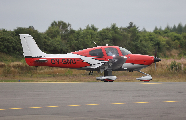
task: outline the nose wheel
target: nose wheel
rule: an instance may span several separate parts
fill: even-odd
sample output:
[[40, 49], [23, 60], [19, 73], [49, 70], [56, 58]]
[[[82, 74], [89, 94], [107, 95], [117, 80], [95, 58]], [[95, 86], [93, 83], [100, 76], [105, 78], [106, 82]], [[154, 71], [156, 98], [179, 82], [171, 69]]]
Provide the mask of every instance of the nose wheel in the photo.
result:
[[146, 82], [149, 82], [151, 79], [152, 81], [152, 79], [151, 75], [148, 74], [141, 71], [137, 71], [145, 75], [147, 76], [143, 76], [135, 79], [138, 80]]

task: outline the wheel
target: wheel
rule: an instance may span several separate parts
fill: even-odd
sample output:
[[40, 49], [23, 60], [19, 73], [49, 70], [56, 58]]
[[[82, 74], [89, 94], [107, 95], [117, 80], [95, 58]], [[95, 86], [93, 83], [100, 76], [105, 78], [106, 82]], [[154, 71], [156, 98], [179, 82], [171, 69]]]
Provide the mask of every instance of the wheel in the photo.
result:
[[143, 81], [146, 82], [150, 82], [148, 81]]

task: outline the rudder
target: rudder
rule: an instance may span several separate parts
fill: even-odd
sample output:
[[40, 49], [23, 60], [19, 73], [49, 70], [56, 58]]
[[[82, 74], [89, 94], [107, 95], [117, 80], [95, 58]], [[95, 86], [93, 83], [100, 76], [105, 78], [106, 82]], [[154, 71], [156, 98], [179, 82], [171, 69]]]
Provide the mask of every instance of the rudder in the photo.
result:
[[32, 36], [28, 34], [19, 34], [20, 36], [21, 41], [23, 49], [23, 53], [24, 57], [41, 57], [47, 54], [43, 52], [39, 49], [39, 48]]

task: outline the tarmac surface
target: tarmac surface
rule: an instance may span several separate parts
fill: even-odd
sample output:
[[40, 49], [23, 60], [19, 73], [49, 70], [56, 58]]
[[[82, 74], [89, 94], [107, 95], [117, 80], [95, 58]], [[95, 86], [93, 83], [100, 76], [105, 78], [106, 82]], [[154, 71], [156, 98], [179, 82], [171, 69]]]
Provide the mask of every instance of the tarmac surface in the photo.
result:
[[166, 120], [174, 119], [181, 120], [186, 120], [186, 83], [182, 82], [176, 83], [177, 82], [171, 83], [166, 82], [164, 83], [156, 83], [148, 82], [150, 83], [136, 82], [117, 82], [109, 83], [100, 82], [78, 83], [20, 83], [0, 83], [0, 120], [18, 120], [22, 119], [31, 120], [49, 120], [53, 119], [58, 120], [64, 119], [65, 120], [117, 120], [115, 119], [124, 120], [134, 120], [138, 119], [149, 120], [159, 120], [157, 119]]

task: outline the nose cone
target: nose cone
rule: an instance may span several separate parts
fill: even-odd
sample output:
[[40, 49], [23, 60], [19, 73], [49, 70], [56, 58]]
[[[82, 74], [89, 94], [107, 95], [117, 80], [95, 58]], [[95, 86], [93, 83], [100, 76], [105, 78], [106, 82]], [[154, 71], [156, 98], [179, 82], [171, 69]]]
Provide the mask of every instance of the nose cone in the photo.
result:
[[157, 62], [161, 61], [161, 59], [159, 58], [154, 58], [154, 63]]

